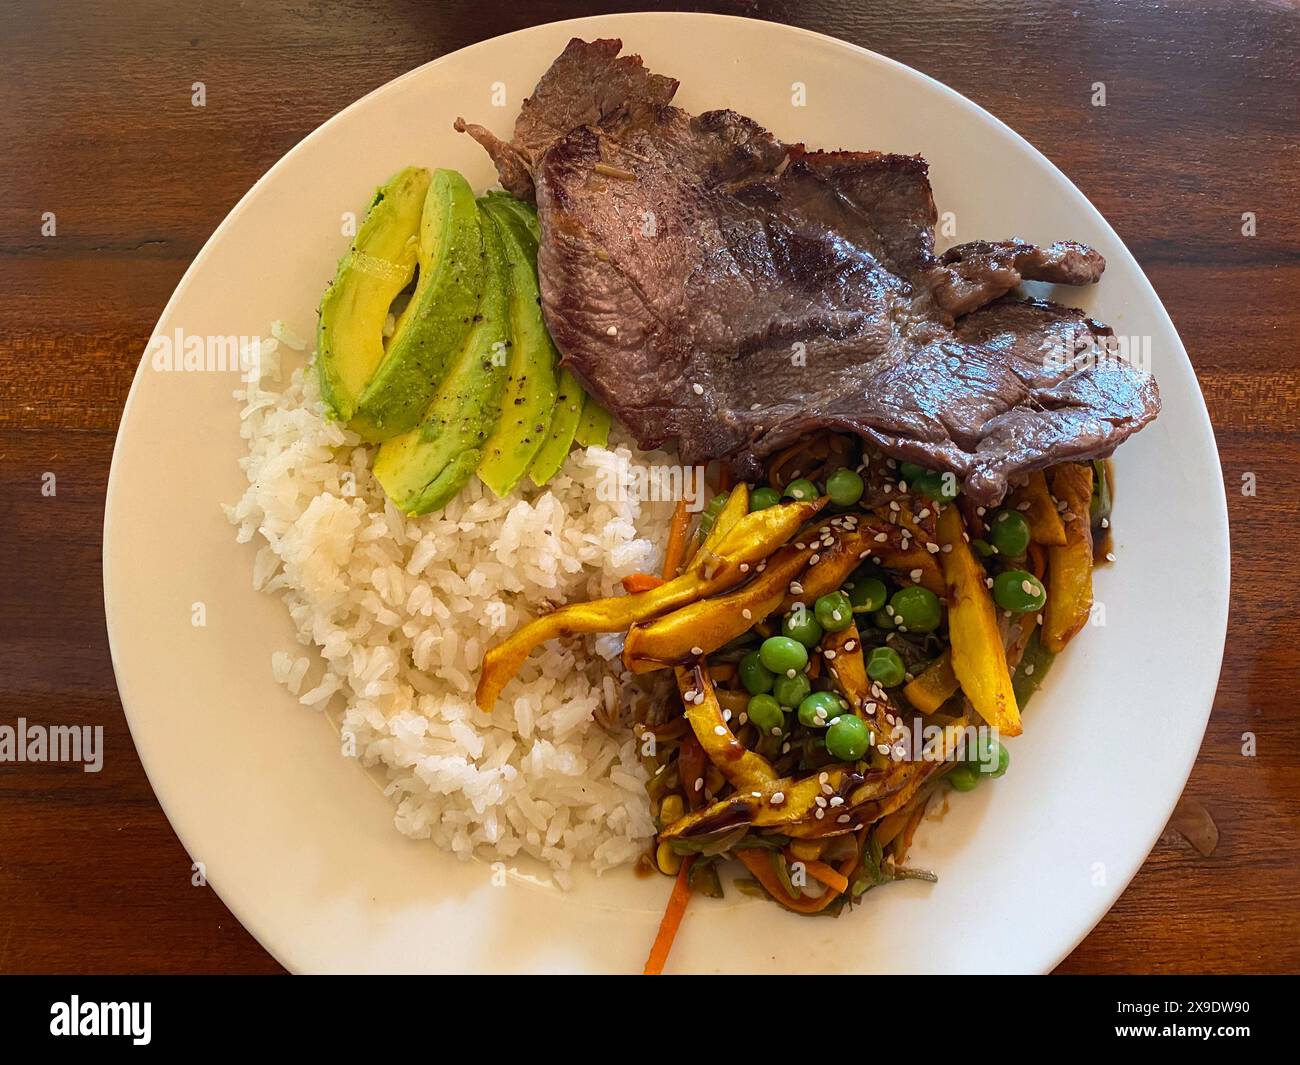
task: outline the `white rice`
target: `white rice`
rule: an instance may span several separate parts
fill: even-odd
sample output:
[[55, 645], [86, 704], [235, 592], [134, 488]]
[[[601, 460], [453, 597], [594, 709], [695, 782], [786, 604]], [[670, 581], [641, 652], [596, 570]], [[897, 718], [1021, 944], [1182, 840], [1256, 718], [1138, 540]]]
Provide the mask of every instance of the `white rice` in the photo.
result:
[[498, 500], [475, 478], [444, 511], [414, 520], [392, 506], [370, 472], [373, 448], [322, 415], [315, 373], [299, 367], [281, 392], [266, 387], [280, 378], [279, 355], [297, 339], [278, 322], [261, 348], [262, 381], [237, 392], [248, 453], [241, 462], [250, 486], [228, 513], [241, 541], [260, 544], [253, 568], [253, 586], [283, 598], [308, 654], [282, 647], [270, 653], [271, 674], [306, 706], [338, 713], [345, 752], [378, 769], [396, 805], [395, 824], [407, 836], [426, 838], [464, 858], [510, 859], [525, 853], [551, 865], [562, 886], [574, 862], [589, 862], [598, 871], [636, 859], [654, 832], [635, 744], [626, 728], [607, 728], [593, 718], [598, 708], [607, 721], [636, 689], [619, 683], [621, 638], [602, 637], [588, 644], [554, 641], [535, 653], [489, 715], [475, 708], [473, 694], [484, 652], [528, 619], [559, 602], [617, 594], [621, 576], [658, 567], [672, 504], [615, 498], [601, 485], [635, 483], [621, 468], [667, 461], [612, 440], [610, 449], [575, 450], [552, 483]]

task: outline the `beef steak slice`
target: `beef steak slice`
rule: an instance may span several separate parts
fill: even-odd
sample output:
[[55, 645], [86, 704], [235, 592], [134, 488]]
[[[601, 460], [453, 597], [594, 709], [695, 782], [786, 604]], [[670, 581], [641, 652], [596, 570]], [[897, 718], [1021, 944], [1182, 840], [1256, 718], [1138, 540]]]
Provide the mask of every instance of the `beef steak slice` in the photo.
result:
[[1153, 378], [1108, 351], [1109, 330], [1069, 308], [1007, 296], [1024, 279], [1066, 284], [1094, 283], [1106, 265], [1097, 251], [1068, 241], [1043, 248], [1017, 241], [967, 243], [934, 256], [936, 211], [923, 158], [874, 152], [818, 152], [780, 142], [755, 122], [728, 110], [692, 115], [669, 104], [678, 83], [646, 71], [638, 56], [618, 57], [622, 42], [573, 40], [524, 105], [509, 145], [482, 129], [457, 122], [492, 153], [504, 185], [518, 196], [535, 196], [542, 232], [539, 267], [545, 319], [566, 364], [648, 449], [675, 438], [684, 463], [729, 457], [741, 475], [754, 476], [764, 456], [819, 427], [854, 431], [891, 456], [956, 473], [976, 502], [996, 504], [1012, 475], [1066, 460], [1103, 456], [1159, 413], [1160, 397]]

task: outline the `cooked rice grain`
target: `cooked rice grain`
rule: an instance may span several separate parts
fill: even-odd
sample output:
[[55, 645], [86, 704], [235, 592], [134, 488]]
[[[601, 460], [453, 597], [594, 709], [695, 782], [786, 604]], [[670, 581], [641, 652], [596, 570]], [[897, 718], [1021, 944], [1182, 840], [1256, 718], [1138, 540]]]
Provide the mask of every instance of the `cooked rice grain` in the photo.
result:
[[[265, 381], [280, 379], [279, 343], [269, 338], [262, 347], [262, 381], [238, 392], [248, 488], [238, 503], [226, 509], [241, 541], [261, 544], [253, 563], [253, 585], [284, 600], [311, 661], [282, 648], [271, 655], [272, 674], [308, 707], [341, 711], [341, 726], [363, 764], [379, 769], [396, 804], [397, 829], [466, 857], [511, 858], [525, 853], [550, 864], [563, 885], [574, 862], [590, 862], [598, 871], [635, 859], [654, 832], [634, 742], [626, 729], [612, 735], [592, 719], [620, 689], [613, 681], [621, 640], [606, 638], [583, 645], [555, 641], [533, 655], [489, 715], [475, 708], [473, 692], [483, 654], [521, 623], [559, 602], [617, 594], [623, 575], [658, 569], [671, 503], [615, 499], [601, 485], [634, 483], [626, 470], [666, 459], [637, 453], [621, 442], [574, 452], [546, 490], [529, 488], [499, 501], [476, 478], [443, 512], [411, 520], [394, 508], [370, 473], [372, 452], [353, 433], [323, 417], [314, 373], [297, 368], [282, 391], [267, 390]], [[279, 325], [275, 335], [287, 343], [292, 334]]]

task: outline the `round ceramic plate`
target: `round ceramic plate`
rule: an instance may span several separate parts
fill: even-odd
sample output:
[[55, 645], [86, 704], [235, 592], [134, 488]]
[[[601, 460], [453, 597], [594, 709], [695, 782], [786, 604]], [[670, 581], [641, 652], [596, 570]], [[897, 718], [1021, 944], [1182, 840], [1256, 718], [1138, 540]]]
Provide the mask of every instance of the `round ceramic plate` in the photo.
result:
[[[347, 243], [338, 221], [396, 169], [412, 164], [458, 168], [480, 189], [496, 181], [483, 151], [451, 127], [458, 114], [508, 135], [520, 102], [570, 37], [618, 36], [654, 70], [681, 79], [677, 103], [694, 112], [727, 106], [754, 117], [784, 139], [819, 146], [921, 153], [929, 160], [937, 206], [956, 220], [956, 238], [1077, 239], [1101, 249], [1110, 265], [1100, 286], [1059, 294], [1148, 348], [1165, 401], [1161, 418], [1118, 451], [1114, 564], [1095, 577], [1105, 623], [1088, 626], [1060, 659], [1027, 713], [1025, 734], [1011, 743], [1015, 764], [1006, 778], [955, 799], [920, 831], [912, 863], [937, 870], [940, 882], [888, 884], [838, 920], [808, 920], [740, 894], [693, 903], [673, 949], [669, 971], [1040, 971], [1050, 969], [1101, 919], [1145, 858], [1178, 798], [1200, 743], [1221, 666], [1228, 586], [1227, 513], [1213, 434], [1189, 359], [1151, 286], [1110, 226], [1063, 174], [1006, 126], [943, 85], [888, 59], [824, 36], [763, 22], [689, 14], [636, 14], [567, 22], [514, 33], [445, 56], [375, 91], [322, 126], [284, 157], [231, 212], [189, 269], [158, 323], [158, 335], [259, 336], [275, 318], [310, 337], [318, 299]], [[340, 757], [337, 736], [323, 716], [305, 710], [271, 679], [270, 653], [296, 645], [282, 604], [251, 589], [253, 546], [238, 546], [220, 508], [242, 493], [234, 375], [154, 371], [142, 360], [123, 416], [110, 479], [105, 527], [105, 592], [113, 662], [133, 737], [158, 798], [189, 853], [239, 920], [291, 971], [639, 971], [670, 887], [625, 871], [580, 878], [569, 893], [515, 875], [498, 888], [487, 863], [464, 863], [395, 831], [390, 804], [356, 763]], [[191, 624], [195, 604], [203, 603], [207, 625]]]

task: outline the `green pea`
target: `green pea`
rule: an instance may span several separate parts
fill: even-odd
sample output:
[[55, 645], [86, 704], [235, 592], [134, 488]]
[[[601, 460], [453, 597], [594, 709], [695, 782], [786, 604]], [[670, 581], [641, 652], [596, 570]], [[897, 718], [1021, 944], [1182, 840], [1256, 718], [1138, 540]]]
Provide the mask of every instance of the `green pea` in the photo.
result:
[[841, 468], [830, 475], [826, 483], [826, 489], [832, 503], [841, 506], [851, 506], [857, 503], [862, 498], [865, 486], [862, 477], [854, 470], [847, 468]]
[[938, 597], [928, 589], [916, 584], [896, 591], [890, 601], [897, 624], [910, 632], [928, 633], [934, 631], [939, 625], [942, 618], [942, 608]]
[[849, 594], [849, 600], [854, 613], [873, 613], [882, 609], [888, 596], [888, 590], [883, 581], [873, 577], [862, 577], [855, 580]]
[[845, 713], [847, 708], [841, 698], [833, 692], [821, 691], [806, 695], [798, 705], [798, 719], [805, 726], [811, 728], [822, 728]]
[[811, 681], [805, 673], [799, 672], [792, 677], [785, 675], [777, 676], [772, 693], [780, 706], [791, 708], [798, 707], [811, 691]]
[[746, 711], [750, 722], [763, 734], [772, 734], [774, 730], [784, 730], [785, 718], [780, 704], [776, 698], [769, 694], [756, 694], [749, 699]]
[[938, 501], [943, 502], [950, 501], [956, 498], [960, 491], [955, 474], [935, 471], [927, 471], [913, 482], [909, 482], [909, 486], [921, 494]]
[[749, 502], [749, 508], [750, 512], [762, 510], [778, 504], [781, 498], [779, 493], [771, 487], [764, 486], [755, 489], [750, 493]]
[[843, 591], [835, 591], [819, 597], [814, 604], [814, 614], [821, 628], [829, 632], [839, 632], [848, 628], [853, 622], [853, 607], [849, 598]]
[[876, 647], [869, 653], [866, 664], [866, 670], [869, 678], [887, 687], [895, 687], [903, 682], [906, 672], [902, 659], [894, 649], [889, 647]]
[[1025, 613], [1040, 611], [1046, 602], [1046, 591], [1040, 581], [1026, 570], [1005, 570], [994, 578], [993, 597], [998, 606], [1013, 613]]
[[796, 501], [804, 501], [818, 498], [819, 494], [817, 487], [812, 481], [802, 478], [791, 481], [787, 486], [784, 493], [786, 497]]
[[863, 757], [871, 745], [871, 730], [863, 720], [853, 714], [845, 713], [832, 722], [828, 728], [825, 739], [828, 752], [835, 758], [845, 761], [855, 761]]
[[892, 631], [897, 628], [898, 623], [892, 614], [886, 609], [881, 609], [872, 614], [872, 624], [877, 628], [886, 631]]
[[773, 671], [769, 670], [761, 661], [757, 651], [751, 651], [740, 660], [738, 667], [738, 673], [742, 683], [746, 690], [753, 695], [770, 692], [776, 677]]
[[995, 515], [990, 523], [990, 539], [993, 547], [997, 549], [998, 553], [1008, 558], [1020, 558], [1025, 554], [1030, 542], [1030, 531], [1028, 523], [1022, 514], [1015, 510], [1002, 510]]
[[977, 739], [975, 751], [966, 760], [966, 764], [979, 773], [996, 779], [1004, 775], [1009, 767], [1010, 757], [1008, 749], [989, 733], [981, 733]]
[[808, 662], [808, 653], [804, 645], [796, 640], [786, 636], [773, 636], [764, 640], [758, 651], [760, 662], [775, 674], [780, 675], [804, 669]]
[[959, 764], [947, 773], [947, 780], [957, 791], [968, 792], [977, 787], [980, 782], [978, 771], [967, 764]]
[[797, 641], [806, 648], [816, 647], [823, 635], [823, 627], [814, 613], [800, 603], [782, 621], [782, 634]]

